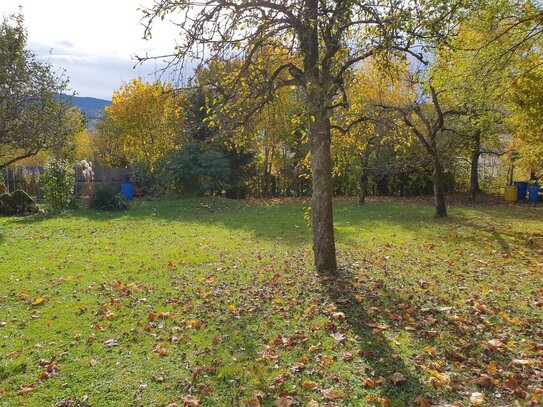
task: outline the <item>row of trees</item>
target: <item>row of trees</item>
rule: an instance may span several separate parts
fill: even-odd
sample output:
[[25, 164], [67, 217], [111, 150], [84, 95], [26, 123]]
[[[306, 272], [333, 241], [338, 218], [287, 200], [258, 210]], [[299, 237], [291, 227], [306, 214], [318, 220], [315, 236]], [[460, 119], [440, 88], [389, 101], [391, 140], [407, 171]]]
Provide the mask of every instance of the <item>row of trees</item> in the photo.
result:
[[[330, 114], [332, 193], [348, 195], [359, 193], [361, 203], [368, 192], [375, 194], [413, 195], [435, 191], [439, 215], [445, 215], [444, 194], [447, 190], [468, 190], [474, 199], [481, 188], [478, 167], [482, 156], [504, 156], [503, 163], [508, 164], [507, 152], [521, 152], [523, 168], [537, 168], [541, 161], [538, 102], [539, 55], [536, 41], [524, 41], [525, 31], [515, 31], [506, 17], [517, 7], [509, 1], [475, 9], [464, 19], [446, 44], [408, 58], [396, 54], [369, 58], [357, 64], [343, 79], [342, 92]], [[162, 171], [171, 151], [187, 145], [198, 145], [201, 150], [220, 153], [228, 162], [229, 178], [222, 181], [230, 195], [240, 197], [247, 195], [265, 196], [306, 194], [311, 191], [310, 157], [307, 135], [313, 120], [307, 111], [307, 94], [294, 85], [280, 87], [271, 95], [263, 93], [276, 69], [298, 61], [290, 57], [277, 58], [273, 52], [277, 47], [260, 49], [251, 66], [243, 58], [215, 59], [197, 70], [193, 87], [175, 90], [170, 84], [147, 83], [140, 79], [127, 83], [115, 94], [97, 134], [92, 137], [95, 159], [109, 165], [138, 167], [150, 173]], [[506, 168], [501, 168], [502, 176], [498, 181], [504, 184]], [[154, 185], [162, 183], [157, 173]], [[536, 8], [525, 12], [536, 13]]]

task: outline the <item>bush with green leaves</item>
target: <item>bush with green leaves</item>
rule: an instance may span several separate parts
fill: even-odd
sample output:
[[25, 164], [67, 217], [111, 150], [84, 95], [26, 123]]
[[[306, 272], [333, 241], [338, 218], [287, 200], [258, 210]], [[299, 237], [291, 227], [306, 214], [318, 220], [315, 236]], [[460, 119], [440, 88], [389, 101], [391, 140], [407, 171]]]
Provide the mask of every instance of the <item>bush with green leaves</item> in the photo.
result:
[[66, 160], [58, 159], [52, 159], [46, 167], [40, 177], [43, 184], [44, 193], [46, 202], [50, 205], [53, 210], [60, 210], [75, 209], [77, 205], [74, 192], [75, 180], [72, 167]]
[[230, 177], [230, 170], [229, 163], [222, 153], [215, 151], [203, 151], [197, 144], [187, 144], [182, 148], [171, 152], [160, 164], [161, 181], [167, 189], [196, 194], [211, 194], [220, 193], [230, 187], [228, 182]]
[[112, 185], [108, 184], [104, 184], [95, 188], [93, 197], [90, 206], [95, 209], [107, 210], [112, 211], [120, 211], [128, 209], [128, 202]]
[[131, 174], [130, 180], [146, 194], [157, 195], [157, 196], [164, 192], [163, 183], [160, 178], [160, 169], [153, 169], [149, 163], [143, 162], [137, 162], [130, 166]]

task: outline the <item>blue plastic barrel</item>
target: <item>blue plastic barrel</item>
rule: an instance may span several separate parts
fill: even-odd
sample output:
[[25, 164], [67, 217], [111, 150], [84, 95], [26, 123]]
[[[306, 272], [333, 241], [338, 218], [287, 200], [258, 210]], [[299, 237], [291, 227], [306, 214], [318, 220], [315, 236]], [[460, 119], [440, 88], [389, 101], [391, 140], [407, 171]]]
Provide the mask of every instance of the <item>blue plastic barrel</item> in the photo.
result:
[[131, 199], [134, 197], [134, 185], [131, 183], [122, 183], [121, 186], [121, 193], [125, 198], [130, 200]]
[[518, 190], [518, 200], [520, 201], [524, 201], [526, 200], [528, 184], [527, 182], [518, 182], [518, 181], [513, 183], [516, 185]]
[[539, 202], [539, 188], [541, 188], [537, 185], [532, 185], [528, 186], [528, 198], [529, 202], [531, 202], [535, 203]]

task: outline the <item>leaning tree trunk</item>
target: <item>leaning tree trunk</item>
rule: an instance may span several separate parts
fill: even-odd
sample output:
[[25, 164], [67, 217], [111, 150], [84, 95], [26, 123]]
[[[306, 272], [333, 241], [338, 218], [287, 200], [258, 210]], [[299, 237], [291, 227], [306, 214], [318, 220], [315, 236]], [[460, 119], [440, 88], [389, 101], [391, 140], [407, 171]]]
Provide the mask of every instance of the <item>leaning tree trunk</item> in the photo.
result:
[[312, 101], [310, 96], [309, 104], [312, 117], [309, 129], [310, 152], [311, 156], [312, 188], [311, 206], [312, 216], [313, 248], [316, 268], [319, 273], [330, 272], [335, 272], [337, 268], [333, 223], [332, 198], [332, 173], [330, 147], [331, 143], [330, 122], [326, 109], [326, 104], [319, 103], [318, 99]]
[[476, 132], [474, 140], [474, 144], [471, 156], [470, 169], [470, 187], [469, 194], [470, 200], [475, 201], [477, 195], [480, 191], [479, 181], [478, 166], [479, 160], [481, 153], [481, 143], [480, 132]]
[[434, 167], [434, 172], [432, 176], [432, 180], [433, 184], [435, 205], [436, 212], [435, 216], [439, 218], [447, 217], [446, 201], [445, 194], [445, 173], [443, 167], [440, 162], [437, 158], [435, 158]]

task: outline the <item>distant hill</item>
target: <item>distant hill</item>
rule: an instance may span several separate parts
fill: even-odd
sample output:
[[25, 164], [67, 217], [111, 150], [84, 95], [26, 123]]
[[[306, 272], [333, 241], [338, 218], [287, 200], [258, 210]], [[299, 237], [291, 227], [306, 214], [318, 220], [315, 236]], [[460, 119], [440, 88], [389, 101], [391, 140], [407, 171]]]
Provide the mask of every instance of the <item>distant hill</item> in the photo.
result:
[[[80, 109], [82, 113], [84, 113], [88, 121], [88, 128], [94, 128], [97, 122], [100, 118], [102, 114], [105, 107], [111, 104], [111, 100], [98, 99], [98, 98], [75, 96], [71, 96], [72, 105]], [[61, 97], [67, 97], [69, 96], [63, 95]]]
[[106, 100], [89, 97], [72, 96], [72, 104], [77, 107], [90, 119], [95, 119], [99, 117], [102, 113], [105, 107], [111, 104], [111, 100]]

